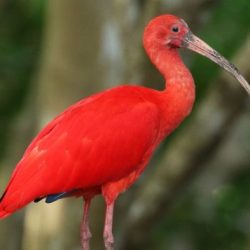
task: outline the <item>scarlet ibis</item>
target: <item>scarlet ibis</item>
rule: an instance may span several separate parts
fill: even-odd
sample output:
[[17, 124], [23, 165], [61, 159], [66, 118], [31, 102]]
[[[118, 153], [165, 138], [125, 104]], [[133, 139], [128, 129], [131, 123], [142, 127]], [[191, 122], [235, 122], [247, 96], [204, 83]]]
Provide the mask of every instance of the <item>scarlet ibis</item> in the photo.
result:
[[83, 249], [89, 249], [89, 241], [91, 236], [88, 216], [91, 199], [98, 194], [102, 194], [106, 203], [106, 210], [104, 230], [104, 240], [106, 249], [113, 249], [114, 241], [112, 231], [113, 212], [114, 204], [119, 194], [124, 191], [136, 181], [148, 163], [157, 145], [175, 129], [191, 111], [195, 97], [195, 88], [192, 75], [183, 63], [178, 53], [179, 48], [184, 47], [199, 53], [215, 62], [234, 76], [250, 95], [250, 87], [247, 82], [234, 66], [218, 53], [204, 42], [192, 34], [187, 24], [181, 18], [171, 15], [163, 15], [153, 19], [146, 27], [143, 38], [144, 47], [152, 62], [164, 77], [166, 81], [166, 89], [159, 91], [139, 86], [125, 85], [113, 88], [86, 98], [71, 106], [49, 123], [34, 139], [26, 150], [22, 158], [17, 165], [0, 200], [0, 218], [6, 217], [32, 201], [38, 201], [44, 198], [47, 203], [53, 202], [61, 198], [72, 196], [82, 196], [85, 202], [81, 227], [81, 242]]

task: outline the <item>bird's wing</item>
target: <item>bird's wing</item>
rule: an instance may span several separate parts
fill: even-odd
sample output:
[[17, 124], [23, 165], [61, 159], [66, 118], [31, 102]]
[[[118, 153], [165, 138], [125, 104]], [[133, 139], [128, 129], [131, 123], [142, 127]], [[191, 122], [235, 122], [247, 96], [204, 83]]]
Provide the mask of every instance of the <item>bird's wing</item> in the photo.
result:
[[36, 198], [45, 196], [49, 194], [57, 193], [79, 188], [83, 189], [97, 186], [109, 182], [118, 180], [126, 176], [133, 171], [142, 160], [144, 155], [155, 143], [159, 129], [159, 114], [156, 105], [140, 95], [136, 87], [121, 87], [100, 94], [90, 100], [87, 99], [72, 106], [44, 128], [33, 141], [27, 149], [23, 157], [16, 167], [5, 193], [1, 200], [1, 205], [5, 206], [5, 210], [13, 211], [23, 206]]

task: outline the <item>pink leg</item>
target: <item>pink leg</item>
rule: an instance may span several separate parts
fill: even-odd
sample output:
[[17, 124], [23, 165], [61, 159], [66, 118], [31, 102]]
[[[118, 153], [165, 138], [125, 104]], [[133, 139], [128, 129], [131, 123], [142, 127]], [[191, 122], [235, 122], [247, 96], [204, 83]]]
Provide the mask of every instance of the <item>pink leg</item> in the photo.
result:
[[89, 243], [91, 236], [91, 234], [89, 226], [89, 211], [91, 199], [84, 199], [85, 203], [84, 206], [83, 215], [83, 219], [81, 225], [81, 243], [83, 250], [89, 250], [90, 248]]
[[106, 250], [113, 250], [114, 248], [114, 238], [112, 232], [113, 214], [114, 205], [115, 201], [114, 200], [111, 204], [107, 205], [106, 209], [105, 220], [104, 230], [103, 234], [105, 246]]

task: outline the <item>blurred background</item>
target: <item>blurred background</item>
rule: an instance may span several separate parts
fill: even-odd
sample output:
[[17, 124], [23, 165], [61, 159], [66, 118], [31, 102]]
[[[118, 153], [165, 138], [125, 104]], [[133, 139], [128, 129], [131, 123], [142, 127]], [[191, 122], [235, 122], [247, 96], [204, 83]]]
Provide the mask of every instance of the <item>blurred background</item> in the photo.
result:
[[[250, 52], [250, 0], [125, 0], [71, 0], [0, 0], [0, 189], [2, 193], [11, 173], [26, 147], [37, 132], [57, 114], [76, 101], [93, 93], [124, 83], [133, 83], [159, 89], [163, 89], [163, 79], [150, 63], [142, 47], [141, 39], [144, 26], [154, 16], [164, 13], [171, 13], [181, 16], [189, 25], [193, 32], [219, 51], [239, 67], [246, 79], [250, 82], [250, 68], [249, 64]], [[233, 78], [206, 59], [192, 53], [183, 51], [183, 58], [193, 74], [197, 85], [197, 100], [193, 112], [177, 131], [160, 146], [146, 171], [135, 185], [127, 192], [121, 196], [116, 204], [114, 232], [117, 250], [153, 249], [160, 250], [250, 250], [250, 102], [244, 91]], [[72, 198], [61, 200], [49, 205], [42, 203], [32, 204], [0, 222], [0, 250], [6, 250], [80, 250], [80, 223], [82, 215], [82, 200]], [[104, 249], [102, 234], [104, 215], [104, 203], [101, 197], [96, 197], [91, 206], [92, 250]]]

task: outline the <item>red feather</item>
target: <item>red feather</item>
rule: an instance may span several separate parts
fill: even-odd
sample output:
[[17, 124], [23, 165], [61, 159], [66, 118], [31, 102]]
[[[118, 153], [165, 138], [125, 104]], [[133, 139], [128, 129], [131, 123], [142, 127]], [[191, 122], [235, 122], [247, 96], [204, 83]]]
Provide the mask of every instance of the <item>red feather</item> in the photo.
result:
[[186, 47], [207, 57], [234, 75], [250, 94], [250, 88], [246, 80], [241, 76], [236, 68], [217, 52], [200, 39], [192, 34], [187, 25], [183, 20], [172, 15], [162, 15], [152, 20], [146, 27], [143, 38], [144, 47], [151, 60], [164, 77], [166, 81], [166, 87], [162, 92], [142, 87], [124, 86], [112, 89], [85, 99], [72, 106], [56, 118], [41, 131], [28, 148], [13, 174], [4, 194], [0, 200], [0, 218], [5, 217], [33, 200], [39, 199], [47, 196], [52, 197], [59, 197], [63, 194], [80, 195], [85, 199], [84, 213], [81, 228], [81, 241], [83, 249], [89, 249], [89, 240], [91, 236], [88, 221], [90, 201], [93, 196], [101, 192], [106, 202], [106, 211], [104, 227], [104, 240], [106, 249], [113, 249], [114, 240], [112, 232], [113, 214], [114, 205], [116, 197], [136, 180], [147, 164], [154, 150], [161, 140], [175, 129], [191, 111], [195, 97], [195, 90], [192, 75], [183, 63], [177, 51], [181, 47]]
[[[39, 199], [47, 196], [64, 192], [73, 192], [72, 195], [92, 196], [98, 193], [102, 193], [107, 203], [107, 207], [111, 207], [118, 194], [130, 186], [139, 176], [148, 162], [154, 150], [161, 140], [174, 130], [190, 112], [193, 104], [195, 95], [193, 78], [179, 56], [177, 50], [165, 45], [165, 37], [172, 36], [171, 24], [174, 22], [182, 26], [183, 32], [179, 36], [183, 36], [189, 31], [181, 19], [169, 15], [154, 19], [147, 27], [144, 34], [144, 46], [152, 61], [167, 80], [167, 88], [161, 92], [148, 88], [132, 86], [121, 86], [92, 96], [81, 101], [70, 107], [50, 123], [40, 132], [27, 149], [12, 175], [9, 183], [0, 201], [0, 218], [5, 217], [33, 200]], [[161, 35], [158, 37], [158, 28]]]
[[1, 203], [1, 209], [5, 211], [6, 215], [15, 211], [35, 199], [50, 194], [78, 189], [83, 191], [123, 179], [135, 171], [148, 159], [157, 143], [157, 134], [159, 133], [160, 123], [159, 109], [156, 105], [157, 99], [157, 91], [154, 98], [147, 96], [147, 88], [128, 86], [122, 86], [85, 99], [70, 107], [42, 130], [28, 147], [23, 157], [17, 166], [6, 189], [4, 197]]

